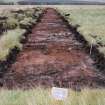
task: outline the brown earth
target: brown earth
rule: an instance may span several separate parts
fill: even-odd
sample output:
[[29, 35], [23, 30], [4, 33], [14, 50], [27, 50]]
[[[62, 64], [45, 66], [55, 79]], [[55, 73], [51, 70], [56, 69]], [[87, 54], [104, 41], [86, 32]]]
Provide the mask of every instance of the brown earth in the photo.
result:
[[6, 72], [3, 78], [3, 87], [12, 88], [23, 88], [25, 89], [38, 86], [45, 86], [47, 87], [52, 86], [67, 87], [74, 88], [78, 89], [82, 87], [101, 87], [105, 86], [105, 79], [103, 75], [99, 72], [98, 72], [94, 66], [93, 67], [94, 62], [90, 57], [85, 51], [81, 43], [77, 42], [75, 36], [69, 28], [61, 17], [56, 10], [50, 8], [46, 8], [44, 12], [39, 23], [32, 29], [32, 33], [28, 35], [27, 42], [23, 45], [23, 49], [17, 56], [16, 63], [12, 64], [8, 71], [9, 72]]

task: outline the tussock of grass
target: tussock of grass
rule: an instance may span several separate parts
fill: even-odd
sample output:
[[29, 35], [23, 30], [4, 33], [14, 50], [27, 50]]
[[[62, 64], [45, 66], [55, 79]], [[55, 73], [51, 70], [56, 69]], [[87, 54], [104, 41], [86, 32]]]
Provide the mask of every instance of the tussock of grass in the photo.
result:
[[9, 29], [14, 29], [18, 26], [18, 22], [14, 17], [13, 19], [12, 17], [8, 19], [6, 24], [6, 28]]
[[28, 18], [24, 18], [24, 20], [20, 21], [20, 22], [19, 25], [20, 23], [20, 28], [27, 29], [34, 24], [35, 24], [36, 20], [31, 18], [32, 17]]
[[25, 13], [26, 17], [33, 17], [33, 16], [35, 13], [35, 9], [31, 9], [33, 10], [26, 10]]
[[14, 29], [16, 30], [11, 30], [7, 32], [6, 31], [2, 37], [1, 35], [0, 42], [0, 60], [5, 60], [7, 55], [9, 54], [10, 50], [14, 48], [15, 46], [20, 48], [23, 46], [20, 44], [20, 40], [22, 36], [25, 32], [25, 30], [19, 29]]
[[17, 14], [16, 20], [17, 19], [19, 21], [24, 20], [25, 16], [24, 14]]
[[64, 101], [62, 102], [56, 101], [52, 98], [51, 94], [51, 90], [50, 89], [46, 89], [38, 88], [37, 89], [29, 90], [30, 91], [14, 90], [1, 90], [0, 93], [0, 99], [3, 99], [1, 100], [0, 101], [0, 105], [105, 105], [105, 90], [103, 89], [99, 90], [101, 89], [89, 90], [91, 89], [85, 89], [80, 92], [76, 92], [72, 90], [69, 90], [69, 94], [68, 98]]

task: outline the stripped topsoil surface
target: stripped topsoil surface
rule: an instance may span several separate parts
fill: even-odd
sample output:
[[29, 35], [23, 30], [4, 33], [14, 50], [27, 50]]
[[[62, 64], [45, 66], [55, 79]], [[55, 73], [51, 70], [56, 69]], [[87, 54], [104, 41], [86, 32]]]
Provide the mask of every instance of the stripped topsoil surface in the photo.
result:
[[97, 71], [95, 67], [93, 66], [94, 62], [90, 57], [85, 51], [81, 43], [80, 43], [76, 40], [75, 36], [71, 30], [67, 25], [65, 21], [61, 18], [60, 14], [55, 10], [50, 8], [46, 8], [40, 20], [37, 24], [32, 30], [32, 33], [28, 35], [27, 41], [26, 42], [23, 46], [23, 50], [17, 55], [16, 62], [14, 62], [4, 75], [2, 79], [3, 79], [3, 87], [6, 87], [10, 89], [15, 88], [23, 88], [25, 89], [38, 86], [47, 86], [45, 87], [53, 86], [66, 87], [75, 88], [77, 89], [83, 87], [104, 87], [105, 85], [105, 78], [101, 73]]

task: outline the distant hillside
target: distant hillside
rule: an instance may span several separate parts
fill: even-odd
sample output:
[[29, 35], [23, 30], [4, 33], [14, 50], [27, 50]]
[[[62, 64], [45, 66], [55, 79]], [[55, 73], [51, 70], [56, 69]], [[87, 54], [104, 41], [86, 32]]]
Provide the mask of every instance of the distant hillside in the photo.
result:
[[104, 5], [105, 3], [105, 2], [89, 1], [87, 1], [89, 0], [85, 1], [79, 0], [81, 1], [77, 0], [52, 0], [54, 1], [50, 0], [37, 0], [39, 1], [35, 0], [27, 0], [23, 1], [20, 1], [17, 3], [22, 4], [33, 4], [31, 5], [36, 4], [75, 4], [80, 5], [78, 4], [84, 5], [86, 4], [90, 5], [94, 5], [92, 4], [97, 5], [97, 4], [100, 5]]
[[17, 3], [22, 5], [31, 4], [32, 5], [39, 4], [37, 5], [42, 4], [77, 4], [77, 5], [81, 4], [84, 5], [85, 4], [94, 5], [92, 4], [96, 5], [94, 4], [98, 5], [96, 4], [101, 5], [105, 5], [105, 1], [103, 0], [86, 0], [88, 1], [84, 0], [0, 0], [0, 4], [9, 4], [7, 3], [11, 4], [15, 4], [17, 1]]

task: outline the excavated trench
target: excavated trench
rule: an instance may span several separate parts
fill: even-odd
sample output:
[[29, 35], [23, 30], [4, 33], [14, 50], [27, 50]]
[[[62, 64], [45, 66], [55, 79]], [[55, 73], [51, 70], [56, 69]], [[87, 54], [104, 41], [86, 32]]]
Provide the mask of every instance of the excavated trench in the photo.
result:
[[36, 26], [32, 29], [32, 33], [28, 35], [26, 43], [24, 43], [23, 48], [23, 50], [17, 55], [16, 62], [15, 62], [9, 67], [7, 71], [4, 75], [2, 79], [3, 79], [3, 87], [10, 88], [8, 89], [17, 88], [24, 88], [22, 89], [32, 88], [38, 86], [50, 87], [53, 86], [66, 87], [75, 89], [79, 89], [85, 87], [95, 88], [100, 87], [104, 87], [105, 85], [105, 79], [104, 75], [99, 72], [93, 65], [95, 63], [91, 58], [85, 51], [82, 44], [76, 40], [76, 38], [74, 34], [63, 19], [61, 17], [59, 13], [55, 10], [51, 8], [47, 8], [43, 13], [43, 14], [40, 20]]

